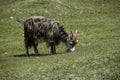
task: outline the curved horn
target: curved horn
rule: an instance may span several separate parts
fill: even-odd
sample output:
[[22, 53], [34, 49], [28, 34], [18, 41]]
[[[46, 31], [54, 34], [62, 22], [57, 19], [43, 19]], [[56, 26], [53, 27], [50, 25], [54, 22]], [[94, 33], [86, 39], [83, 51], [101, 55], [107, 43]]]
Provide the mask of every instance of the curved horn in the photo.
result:
[[73, 33], [74, 32], [70, 31], [71, 33], [71, 37], [73, 37]]
[[78, 30], [74, 31], [77, 33], [78, 33]]
[[77, 42], [78, 42], [78, 38], [77, 40], [78, 34], [78, 30], [76, 30], [74, 34], [75, 40]]

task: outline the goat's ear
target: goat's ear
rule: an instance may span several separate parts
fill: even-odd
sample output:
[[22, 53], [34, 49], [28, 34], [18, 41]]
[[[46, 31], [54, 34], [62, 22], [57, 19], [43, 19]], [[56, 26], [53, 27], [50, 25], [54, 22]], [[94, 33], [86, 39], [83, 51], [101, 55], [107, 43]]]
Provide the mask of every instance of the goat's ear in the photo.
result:
[[71, 32], [70, 30], [71, 34], [73, 34], [72, 30]]

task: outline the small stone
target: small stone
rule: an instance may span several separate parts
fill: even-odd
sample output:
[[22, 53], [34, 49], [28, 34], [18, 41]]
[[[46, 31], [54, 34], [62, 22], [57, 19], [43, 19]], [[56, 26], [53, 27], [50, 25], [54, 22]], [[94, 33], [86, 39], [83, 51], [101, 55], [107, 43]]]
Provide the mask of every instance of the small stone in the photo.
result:
[[11, 16], [10, 19], [13, 19], [15, 17]]
[[12, 9], [12, 11], [15, 11], [15, 9]]
[[8, 54], [8, 52], [3, 53], [6, 54]]

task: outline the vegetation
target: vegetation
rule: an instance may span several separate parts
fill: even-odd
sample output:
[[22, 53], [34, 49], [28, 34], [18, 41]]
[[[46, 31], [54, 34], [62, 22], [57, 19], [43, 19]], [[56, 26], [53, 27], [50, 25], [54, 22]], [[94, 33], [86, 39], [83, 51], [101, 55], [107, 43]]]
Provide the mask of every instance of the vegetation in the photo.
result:
[[[0, 7], [0, 43], [0, 80], [120, 80], [120, 1], [118, 0], [1, 0]], [[66, 50], [64, 44], [61, 43], [57, 48], [58, 55], [51, 55], [49, 48], [47, 48], [45, 43], [39, 44], [39, 51], [41, 55], [39, 56], [34, 56], [33, 49], [31, 49], [31, 56], [26, 58], [25, 54], [24, 56], [25, 52], [23, 40], [23, 26], [15, 21], [19, 18], [21, 19], [25, 19], [33, 15], [38, 15], [47, 17], [58, 21], [62, 24], [63, 24], [67, 32], [74, 31], [77, 29], [79, 33], [79, 42], [76, 47], [75, 51], [70, 53], [66, 53], [65, 50]]]

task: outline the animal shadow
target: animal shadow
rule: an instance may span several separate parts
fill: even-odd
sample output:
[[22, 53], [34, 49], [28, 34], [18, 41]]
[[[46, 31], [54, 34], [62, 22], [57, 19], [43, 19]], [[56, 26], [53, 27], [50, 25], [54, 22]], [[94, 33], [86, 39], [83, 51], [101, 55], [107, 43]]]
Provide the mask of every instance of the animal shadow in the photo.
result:
[[29, 54], [29, 56], [25, 54], [17, 54], [12, 56], [17, 57], [34, 57], [47, 56], [51, 56], [53, 54], [39, 54], [37, 55], [33, 54]]
[[55, 53], [57, 54], [47, 53], [48, 54], [45, 53], [37, 55], [36, 56], [33, 52], [32, 54], [29, 54], [29, 56], [25, 54], [16, 54], [12, 56], [17, 57], [35, 57], [48, 56], [52, 56], [61, 54], [65, 54], [63, 53]]

